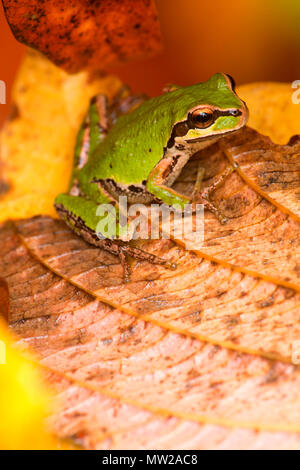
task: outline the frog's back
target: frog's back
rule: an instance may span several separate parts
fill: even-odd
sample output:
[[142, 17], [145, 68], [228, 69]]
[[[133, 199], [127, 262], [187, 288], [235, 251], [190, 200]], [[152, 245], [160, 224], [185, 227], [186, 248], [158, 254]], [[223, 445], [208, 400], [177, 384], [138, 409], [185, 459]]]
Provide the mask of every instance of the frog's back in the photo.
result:
[[101, 179], [113, 179], [117, 182], [125, 184], [139, 183], [147, 179], [151, 171], [163, 156], [164, 150], [171, 135], [173, 125], [177, 122], [185, 119], [189, 110], [200, 104], [206, 104], [208, 99], [211, 104], [219, 105], [220, 90], [208, 82], [187, 87], [183, 87], [169, 93], [150, 99], [129, 114], [121, 117], [89, 160], [84, 170], [89, 176]]
[[127, 115], [120, 117], [105, 139], [99, 146], [87, 164], [86, 169], [90, 174], [98, 178], [111, 179], [124, 184], [138, 183], [147, 178], [152, 169], [158, 162], [162, 156], [173, 126], [173, 119], [170, 104], [166, 103], [164, 96], [151, 99], [145, 102], [132, 112]]

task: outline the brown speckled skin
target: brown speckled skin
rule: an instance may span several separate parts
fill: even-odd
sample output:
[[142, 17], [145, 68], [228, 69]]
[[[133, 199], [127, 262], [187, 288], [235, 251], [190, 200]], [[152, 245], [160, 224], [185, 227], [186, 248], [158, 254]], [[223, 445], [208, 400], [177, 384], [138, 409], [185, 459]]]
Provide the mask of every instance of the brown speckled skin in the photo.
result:
[[157, 52], [161, 47], [159, 25], [155, 6], [152, 0], [28, 0], [2, 0], [7, 18], [11, 28], [17, 40], [44, 53], [50, 60], [70, 73], [74, 73], [84, 68], [95, 70], [103, 70], [106, 66], [120, 63]]

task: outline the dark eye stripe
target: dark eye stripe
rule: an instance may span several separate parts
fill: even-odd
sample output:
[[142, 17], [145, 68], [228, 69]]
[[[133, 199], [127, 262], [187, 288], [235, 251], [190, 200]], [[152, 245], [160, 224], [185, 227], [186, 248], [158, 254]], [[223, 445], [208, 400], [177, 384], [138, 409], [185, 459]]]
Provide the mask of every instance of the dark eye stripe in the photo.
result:
[[[189, 121], [189, 117], [188, 115], [188, 119], [185, 121], [180, 122], [174, 125], [172, 131], [171, 135], [168, 141], [167, 146], [169, 148], [173, 147], [175, 143], [175, 138], [179, 136], [183, 136], [186, 135], [189, 129], [194, 129], [196, 128], [193, 123]], [[232, 116], [236, 117], [242, 114], [242, 111], [237, 109], [221, 110], [215, 109], [213, 112], [213, 121], [214, 123], [216, 119], [221, 116]]]
[[188, 121], [184, 121], [178, 123], [173, 126], [172, 133], [167, 144], [167, 147], [170, 148], [175, 144], [175, 137], [182, 136], [186, 135], [189, 129], [187, 122]]
[[[240, 110], [236, 109], [222, 110], [216, 109], [213, 111], [212, 118], [210, 125], [211, 125], [216, 121], [218, 117], [225, 116], [232, 116], [236, 117], [242, 114], [242, 112]], [[190, 129], [194, 129], [198, 127], [196, 126], [195, 125], [195, 124], [191, 114], [188, 115], [187, 123]]]

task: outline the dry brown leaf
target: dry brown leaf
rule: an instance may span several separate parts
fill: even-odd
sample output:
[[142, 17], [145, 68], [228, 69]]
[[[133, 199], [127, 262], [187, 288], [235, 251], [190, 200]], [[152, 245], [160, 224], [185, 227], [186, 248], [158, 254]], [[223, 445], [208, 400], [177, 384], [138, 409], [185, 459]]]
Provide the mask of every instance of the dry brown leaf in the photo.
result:
[[275, 144], [268, 138], [248, 128], [246, 132], [237, 134], [233, 139], [229, 138], [224, 141], [225, 152], [231, 162], [239, 165], [238, 171], [243, 179], [256, 191], [276, 205], [284, 212], [288, 213], [293, 216], [295, 220], [300, 221], [300, 138], [296, 135], [290, 138], [290, 142], [285, 145], [279, 145]]
[[12, 0], [2, 0], [7, 19], [17, 40], [44, 53], [50, 60], [70, 73], [88, 69], [97, 70], [103, 70], [109, 65], [113, 65], [154, 54], [161, 49], [161, 41], [159, 26], [155, 4], [153, 0], [104, 0], [96, 2], [92, 0], [48, 0], [44, 3], [37, 0], [30, 0], [25, 2]]
[[8, 323], [9, 321], [10, 301], [9, 294], [9, 290], [6, 281], [1, 278], [0, 279], [0, 316], [2, 316]]
[[[4, 274], [11, 291], [11, 328], [22, 337], [17, 344], [22, 348], [33, 347], [45, 369], [46, 377], [58, 395], [61, 410], [49, 420], [60, 437], [71, 437], [89, 448], [124, 448], [140, 446], [144, 448], [220, 448], [228, 446], [249, 447], [276, 447], [279, 437], [284, 438], [283, 446], [299, 448], [299, 421], [298, 390], [300, 378], [298, 367], [234, 351], [174, 333], [171, 328], [159, 326], [121, 311], [112, 307], [45, 268], [28, 250], [17, 233], [15, 225], [7, 224], [1, 230], [1, 254], [0, 275]], [[42, 218], [17, 224], [18, 230], [30, 232], [33, 240], [41, 240], [46, 250], [56, 245], [60, 254], [57, 261], [64, 266], [65, 260], [59, 248], [61, 234], [85, 246], [85, 257], [91, 248], [78, 239], [60, 222]], [[49, 245], [40, 227], [52, 225], [52, 240]], [[82, 277], [91, 275], [92, 285], [94, 270], [85, 268]], [[261, 430], [254, 438], [253, 429]], [[146, 265], [139, 268], [140, 276]], [[241, 427], [246, 431], [230, 429]]]
[[[246, 128], [197, 154], [206, 172], [206, 186], [212, 185], [215, 177], [224, 173], [224, 169], [236, 160], [242, 163], [239, 169], [230, 175], [223, 186], [215, 192], [214, 197], [216, 203], [229, 220], [223, 227], [212, 214], [205, 214], [204, 241], [196, 251], [201, 255], [225, 265], [237, 268], [243, 272], [264, 278], [280, 285], [300, 290], [300, 223], [295, 208], [300, 179], [296, 161], [300, 159], [300, 148], [299, 141], [289, 146], [276, 145], [253, 130]], [[252, 185], [250, 176], [255, 174], [266, 175], [269, 171], [271, 159], [274, 168], [279, 166], [285, 174], [287, 166], [293, 166], [294, 172], [293, 190], [286, 189], [280, 192], [285, 202], [284, 209], [275, 199], [279, 200], [279, 195], [271, 197], [272, 186], [261, 188], [253, 181]], [[191, 193], [195, 179], [198, 162], [194, 162], [187, 166], [175, 187], [182, 192]], [[244, 166], [242, 158], [248, 152], [246, 159], [250, 162], [248, 167]]]
[[299, 310], [300, 294], [292, 290], [233, 270], [203, 259], [177, 246], [172, 242], [167, 240], [154, 241], [147, 244], [147, 250], [168, 258], [178, 263], [178, 269], [172, 272], [145, 262], [135, 265], [131, 283], [124, 285], [122, 268], [117, 258], [87, 244], [68, 230], [61, 221], [54, 221], [48, 218], [40, 218], [18, 223], [18, 229], [26, 244], [36, 257], [49, 268], [64, 278], [108, 304], [134, 316], [171, 330], [238, 350], [277, 358], [289, 362], [293, 351], [293, 343], [300, 337], [300, 332], [295, 319]]
[[140, 407], [127, 404], [120, 400], [109, 397], [93, 390], [89, 390], [49, 371], [47, 375], [47, 380], [59, 394], [61, 405], [60, 411], [49, 420], [58, 435], [70, 436], [85, 448], [90, 449], [116, 450], [125, 449], [187, 449], [212, 449], [216, 450], [237, 449], [277, 449], [291, 449], [300, 450], [300, 435], [296, 433], [272, 432], [241, 428], [233, 428], [210, 424], [203, 424], [190, 420], [180, 419], [170, 415], [165, 417], [162, 412], [156, 413]]

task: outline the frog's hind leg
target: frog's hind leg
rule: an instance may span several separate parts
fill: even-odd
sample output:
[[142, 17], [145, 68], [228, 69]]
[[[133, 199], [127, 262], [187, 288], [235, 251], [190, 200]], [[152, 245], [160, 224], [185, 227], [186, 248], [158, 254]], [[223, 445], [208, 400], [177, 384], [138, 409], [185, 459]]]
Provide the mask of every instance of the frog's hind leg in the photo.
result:
[[104, 94], [95, 95], [90, 101], [88, 110], [84, 118], [76, 138], [74, 161], [74, 167], [68, 191], [70, 195], [78, 196], [82, 195], [83, 188], [80, 190], [77, 176], [80, 169], [83, 168], [97, 147], [104, 139], [119, 117], [133, 110], [148, 98], [144, 95], [132, 95], [128, 87], [122, 87], [113, 99], [109, 104], [107, 98]]
[[130, 89], [127, 85], [123, 85], [120, 89], [111, 102], [108, 107], [108, 115], [109, 127], [112, 127], [117, 121], [120, 116], [127, 114], [132, 111], [141, 104], [148, 99], [147, 95], [143, 94], [132, 94]]
[[99, 143], [103, 141], [106, 136], [108, 131], [107, 102], [106, 95], [100, 94], [95, 96], [91, 99], [89, 107], [77, 135], [75, 147], [73, 171], [68, 191], [70, 195], [78, 196], [81, 195], [77, 178], [79, 170], [85, 166], [91, 155], [99, 144]]
[[[170, 269], [176, 269], [176, 265], [168, 260], [159, 257], [153, 254], [131, 245], [127, 242], [117, 239], [102, 238], [97, 235], [97, 225], [99, 221], [99, 216], [97, 216], [97, 211], [98, 205], [94, 202], [83, 197], [64, 194], [60, 194], [56, 199], [55, 204], [55, 208], [59, 215], [73, 231], [82, 237], [89, 243], [103, 249], [116, 256], [118, 256], [122, 265], [124, 274], [124, 280], [129, 282], [130, 276], [130, 267], [128, 261], [128, 257], [132, 257], [138, 260], [148, 261], [153, 264], [162, 265]], [[108, 200], [103, 203], [111, 202]]]
[[[119, 258], [123, 268], [123, 275], [125, 283], [130, 281], [131, 270], [129, 262], [128, 257], [131, 257], [137, 260], [146, 261], [152, 264], [162, 265], [169, 269], [175, 270], [177, 267], [177, 265], [165, 259], [159, 257], [151, 253], [149, 253], [137, 247], [132, 246], [119, 240], [113, 241], [106, 239], [102, 241], [109, 242], [115, 244], [114, 250], [117, 249], [117, 253], [114, 252]], [[106, 242], [106, 246], [101, 246], [112, 253]]]

